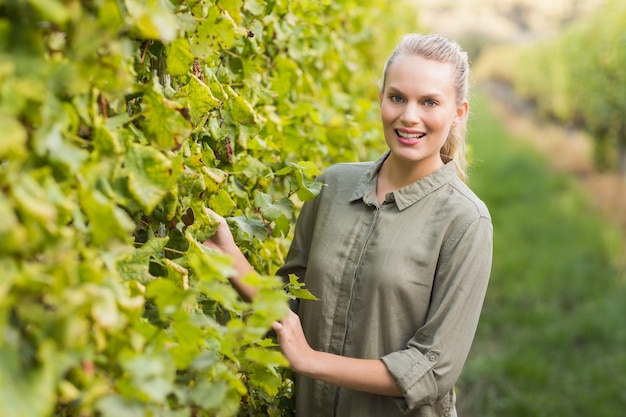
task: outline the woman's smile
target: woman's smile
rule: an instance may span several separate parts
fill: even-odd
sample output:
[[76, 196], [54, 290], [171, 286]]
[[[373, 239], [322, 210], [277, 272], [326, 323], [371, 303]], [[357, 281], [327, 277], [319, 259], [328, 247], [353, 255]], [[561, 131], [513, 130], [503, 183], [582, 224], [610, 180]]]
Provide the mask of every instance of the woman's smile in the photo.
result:
[[395, 132], [398, 137], [398, 140], [402, 143], [406, 145], [413, 145], [419, 143], [422, 138], [426, 136], [426, 133], [418, 131], [402, 129], [395, 129]]
[[416, 55], [401, 55], [389, 66], [384, 86], [379, 98], [384, 135], [391, 152], [388, 162], [411, 172], [405, 179], [414, 180], [429, 174], [444, 165], [440, 153], [446, 141], [451, 127], [456, 120], [464, 116], [467, 110], [466, 104], [458, 104], [453, 76], [454, 67], [450, 64], [429, 59]]

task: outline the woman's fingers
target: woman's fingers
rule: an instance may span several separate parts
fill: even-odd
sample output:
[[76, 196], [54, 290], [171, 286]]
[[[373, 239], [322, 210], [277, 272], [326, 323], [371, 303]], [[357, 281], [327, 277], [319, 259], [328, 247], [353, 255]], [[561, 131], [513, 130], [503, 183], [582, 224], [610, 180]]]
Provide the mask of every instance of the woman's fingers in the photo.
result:
[[222, 224], [226, 224], [226, 222], [225, 218], [221, 216], [211, 209], [209, 208], [205, 208], [205, 211], [208, 215], [210, 217], [216, 221], [220, 224], [220, 227]]
[[298, 315], [291, 311], [289, 311], [288, 315], [279, 322], [275, 322], [272, 327], [276, 333], [282, 352], [289, 362], [292, 369], [297, 372], [300, 372], [309, 360], [310, 354], [313, 352], [305, 338], [299, 317]]
[[301, 330], [301, 325], [300, 320], [298, 315], [291, 310], [289, 310], [288, 315], [281, 320], [273, 323], [272, 327], [275, 331], [284, 329], [285, 327], [289, 329], [293, 328], [297, 330]]
[[204, 245], [221, 251], [227, 253], [231, 253], [234, 248], [235, 244], [232, 234], [225, 218], [221, 216], [211, 209], [209, 208], [205, 208], [205, 212], [213, 219], [218, 222], [218, 226], [213, 236], [212, 236], [204, 242]]
[[289, 310], [289, 314], [285, 318], [278, 322], [275, 322], [272, 326], [273, 330], [276, 331], [281, 347], [285, 350], [301, 347], [307, 344], [299, 318], [296, 314]]

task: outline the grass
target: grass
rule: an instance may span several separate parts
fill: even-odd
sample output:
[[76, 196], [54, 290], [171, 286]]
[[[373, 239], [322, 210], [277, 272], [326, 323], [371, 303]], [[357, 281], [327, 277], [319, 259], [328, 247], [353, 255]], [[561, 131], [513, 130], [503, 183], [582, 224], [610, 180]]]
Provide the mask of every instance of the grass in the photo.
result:
[[475, 161], [470, 174], [471, 186], [490, 208], [494, 225], [494, 261], [491, 280], [475, 342], [459, 384], [459, 414], [465, 417], [592, 416], [597, 417], [622, 415], [626, 406], [626, 330], [623, 321], [626, 316], [626, 286], [623, 273], [617, 267], [625, 243], [621, 233], [592, 208], [591, 200], [571, 176], [552, 172], [546, 160], [522, 141], [516, 141], [494, 116], [486, 99], [479, 97], [474, 104], [474, 117], [470, 124], [470, 141]]

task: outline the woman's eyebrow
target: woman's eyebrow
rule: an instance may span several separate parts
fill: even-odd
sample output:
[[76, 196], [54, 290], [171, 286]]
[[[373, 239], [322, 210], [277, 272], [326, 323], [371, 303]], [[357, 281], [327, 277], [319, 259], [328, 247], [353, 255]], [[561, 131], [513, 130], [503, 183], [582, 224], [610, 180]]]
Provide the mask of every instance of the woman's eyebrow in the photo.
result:
[[[436, 99], [441, 99], [445, 95], [435, 91], [431, 91], [420, 95], [422, 97], [426, 97]], [[387, 90], [391, 93], [399, 94], [404, 95], [405, 93], [401, 90], [396, 87], [392, 86], [389, 86]]]
[[389, 86], [388, 90], [391, 92], [398, 93], [402, 93], [402, 91], [392, 86]]

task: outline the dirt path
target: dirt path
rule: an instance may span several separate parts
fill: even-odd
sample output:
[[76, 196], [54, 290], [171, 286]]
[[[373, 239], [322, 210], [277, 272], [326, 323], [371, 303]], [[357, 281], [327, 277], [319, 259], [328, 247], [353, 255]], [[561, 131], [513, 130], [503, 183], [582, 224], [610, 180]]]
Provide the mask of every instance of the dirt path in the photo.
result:
[[[483, 87], [495, 104], [494, 109], [496, 113], [516, 138], [529, 142], [542, 153], [547, 156], [551, 166], [555, 171], [570, 173], [578, 178], [581, 184], [588, 192], [591, 197], [596, 208], [613, 224], [622, 230], [626, 242], [626, 179], [621, 178], [616, 174], [599, 173], [595, 170], [592, 157], [593, 147], [593, 140], [583, 132], [552, 123], [539, 121], [533, 112], [532, 108], [518, 99], [506, 86], [495, 84], [488, 84]], [[622, 260], [626, 267], [626, 247], [622, 247]]]

